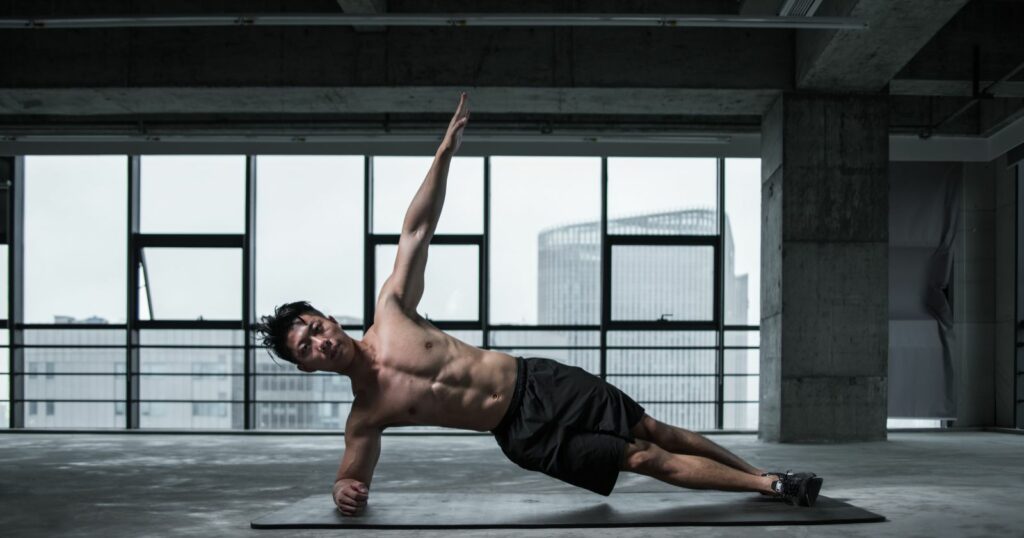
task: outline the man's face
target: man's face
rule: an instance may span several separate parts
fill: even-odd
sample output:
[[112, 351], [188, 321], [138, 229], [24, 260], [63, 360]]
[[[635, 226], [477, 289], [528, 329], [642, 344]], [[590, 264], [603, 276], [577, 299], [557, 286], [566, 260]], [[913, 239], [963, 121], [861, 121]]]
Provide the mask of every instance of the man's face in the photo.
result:
[[352, 361], [353, 343], [333, 317], [324, 317], [313, 314], [303, 314], [299, 316], [300, 321], [293, 325], [287, 337], [287, 344], [298, 364], [298, 368], [303, 371], [339, 371]]

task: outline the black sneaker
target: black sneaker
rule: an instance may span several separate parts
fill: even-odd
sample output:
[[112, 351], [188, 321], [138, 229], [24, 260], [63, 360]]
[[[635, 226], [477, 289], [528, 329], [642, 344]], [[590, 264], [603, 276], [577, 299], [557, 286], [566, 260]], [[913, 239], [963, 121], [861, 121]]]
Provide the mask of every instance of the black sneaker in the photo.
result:
[[813, 473], [794, 473], [788, 470], [785, 474], [779, 473], [765, 473], [769, 475], [774, 475], [780, 478], [772, 485], [777, 494], [792, 505], [814, 506], [824, 480]]

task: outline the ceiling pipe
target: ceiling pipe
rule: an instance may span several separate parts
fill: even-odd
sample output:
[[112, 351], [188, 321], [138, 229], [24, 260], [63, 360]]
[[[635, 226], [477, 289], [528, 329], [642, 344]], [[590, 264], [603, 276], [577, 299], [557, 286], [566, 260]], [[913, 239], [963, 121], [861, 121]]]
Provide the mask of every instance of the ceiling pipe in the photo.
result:
[[119, 16], [95, 17], [0, 18], [0, 29], [86, 29], [109, 28], [190, 27], [259, 26], [432, 26], [551, 27], [680, 27], [725, 28], [803, 29], [867, 30], [867, 23], [858, 19], [842, 17], [829, 17], [655, 14], [339, 14], [302, 14], [290, 15], [268, 14], [241, 14], [234, 15]]

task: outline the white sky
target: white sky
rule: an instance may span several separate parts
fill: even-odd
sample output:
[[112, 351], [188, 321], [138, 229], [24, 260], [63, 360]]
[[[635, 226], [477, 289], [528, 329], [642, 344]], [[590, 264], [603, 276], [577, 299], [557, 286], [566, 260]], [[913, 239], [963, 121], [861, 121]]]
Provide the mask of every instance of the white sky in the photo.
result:
[[[83, 318], [96, 315], [117, 323], [125, 321], [127, 159], [123, 156], [53, 157], [26, 157], [25, 301], [26, 321], [48, 323], [58, 314]], [[257, 312], [263, 315], [282, 302], [304, 299], [337, 316], [362, 317], [363, 158], [359, 156], [259, 156], [257, 172]], [[600, 158], [587, 157], [491, 157], [491, 323], [536, 323], [537, 234], [552, 226], [596, 220], [600, 217]], [[142, 160], [142, 232], [147, 233], [240, 233], [244, 228], [244, 156], [145, 156]], [[237, 319], [240, 315], [240, 252], [205, 249], [148, 249], [146, 253], [156, 316], [166, 319]], [[715, 159], [609, 158], [609, 212], [610, 218], [695, 207], [715, 207]], [[736, 273], [751, 273], [749, 323], [757, 325], [759, 316], [760, 172], [758, 159], [727, 159], [727, 210], [736, 244]], [[478, 285], [475, 247], [433, 247], [428, 264], [427, 285], [420, 311], [434, 319], [475, 317]], [[407, 206], [430, 166], [430, 157], [375, 158], [374, 226], [377, 233], [398, 233]], [[481, 233], [483, 225], [483, 158], [455, 158], [451, 168], [444, 211], [436, 233]], [[394, 247], [378, 248], [377, 287], [393, 265]]]

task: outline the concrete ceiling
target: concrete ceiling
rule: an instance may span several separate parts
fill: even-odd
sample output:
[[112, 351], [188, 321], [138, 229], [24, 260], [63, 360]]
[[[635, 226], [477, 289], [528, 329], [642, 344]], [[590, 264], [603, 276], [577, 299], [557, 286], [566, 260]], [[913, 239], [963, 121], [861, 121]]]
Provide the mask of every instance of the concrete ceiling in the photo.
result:
[[[181, 132], [236, 125], [272, 130], [284, 125], [389, 126], [432, 124], [451, 112], [458, 88], [472, 90], [475, 124], [499, 129], [561, 129], [599, 125], [612, 131], [625, 126], [734, 132], [757, 130], [761, 114], [781, 91], [890, 93], [893, 132], [918, 132], [965, 108], [956, 118], [941, 125], [936, 134], [988, 136], [1024, 115], [1024, 76], [1017, 76], [974, 101], [974, 92], [1005, 76], [1024, 61], [1024, 2], [1015, 0], [824, 0], [815, 16], [849, 16], [867, 21], [870, 29], [837, 31], [726, 28], [332, 27], [232, 27], [0, 30], [0, 121], [0, 137], [74, 129], [80, 132], [121, 132], [144, 127], [152, 132], [173, 124]], [[348, 0], [139, 2], [124, 0], [99, 3], [0, 1], [0, 18], [67, 16], [280, 13], [479, 13], [482, 3], [459, 0], [415, 1]], [[782, 0], [656, 1], [504, 1], [486, 2], [487, 12], [553, 13], [776, 14]]]

